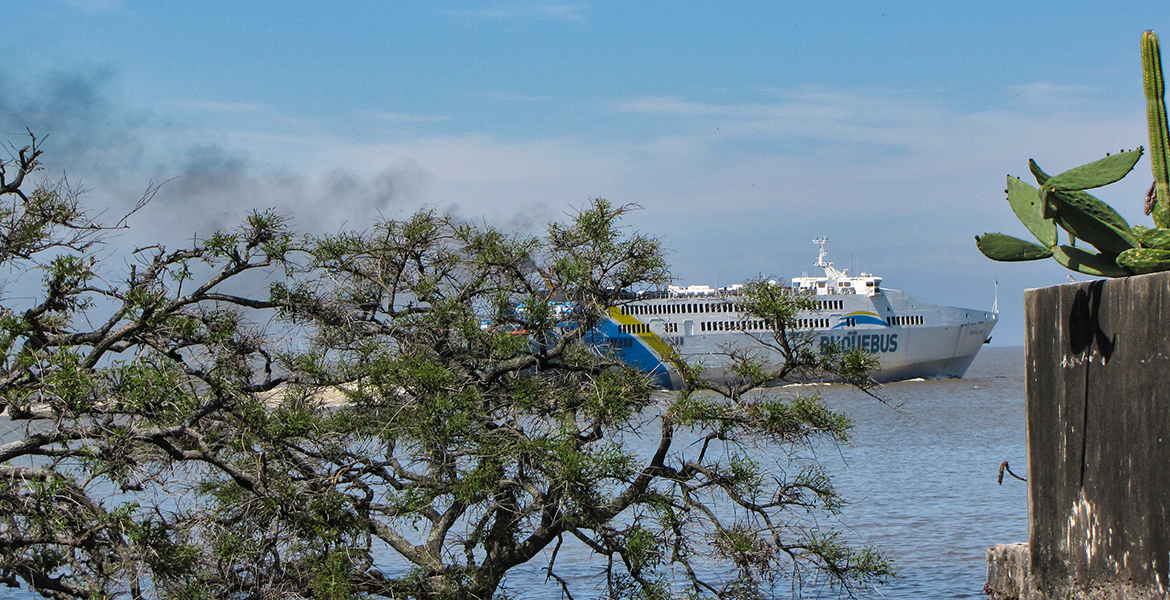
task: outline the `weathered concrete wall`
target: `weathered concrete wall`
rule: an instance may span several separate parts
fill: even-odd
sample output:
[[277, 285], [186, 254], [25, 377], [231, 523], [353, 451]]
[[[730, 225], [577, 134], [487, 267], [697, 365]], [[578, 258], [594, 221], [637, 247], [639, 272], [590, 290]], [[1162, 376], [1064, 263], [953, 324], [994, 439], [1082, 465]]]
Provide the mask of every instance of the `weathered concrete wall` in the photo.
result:
[[1038, 598], [1165, 598], [1170, 566], [1170, 272], [1152, 275], [1036, 289], [1025, 291], [1031, 586]]
[[1032, 597], [1029, 575], [1030, 560], [1028, 543], [1015, 543], [996, 546], [987, 550], [987, 580], [984, 590], [990, 600], [1023, 600]]

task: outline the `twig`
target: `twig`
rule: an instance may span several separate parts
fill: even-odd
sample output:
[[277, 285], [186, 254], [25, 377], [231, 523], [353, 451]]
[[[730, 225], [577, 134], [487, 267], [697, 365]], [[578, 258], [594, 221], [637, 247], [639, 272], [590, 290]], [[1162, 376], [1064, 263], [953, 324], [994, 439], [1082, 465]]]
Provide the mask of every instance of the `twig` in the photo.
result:
[[1008, 461], [1004, 461], [999, 468], [998, 477], [997, 481], [999, 485], [1002, 485], [1004, 474], [1005, 471], [1013, 477], [1021, 481], [1027, 481], [1026, 477], [1021, 477], [1012, 472], [1009, 465]]

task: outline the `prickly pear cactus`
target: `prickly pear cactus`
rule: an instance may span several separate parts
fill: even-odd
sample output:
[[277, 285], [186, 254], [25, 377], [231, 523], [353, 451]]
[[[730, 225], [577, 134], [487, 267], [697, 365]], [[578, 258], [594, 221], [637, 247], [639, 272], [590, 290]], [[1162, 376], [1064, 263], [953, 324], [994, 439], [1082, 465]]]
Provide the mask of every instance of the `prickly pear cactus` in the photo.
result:
[[[1022, 261], [1052, 258], [1067, 268], [1093, 276], [1119, 277], [1134, 274], [1131, 266], [1118, 262], [1119, 257], [1130, 250], [1143, 248], [1143, 235], [1170, 244], [1170, 230], [1140, 230], [1136, 233], [1121, 215], [1108, 205], [1084, 190], [1101, 187], [1120, 180], [1134, 167], [1144, 150], [1139, 149], [1107, 156], [1100, 160], [1049, 177], [1034, 161], [1030, 161], [1030, 169], [1040, 188], [1014, 177], [1007, 177], [1007, 199], [1014, 213], [1037, 240], [1038, 244], [1000, 233], [990, 233], [975, 237], [978, 247], [990, 259], [1002, 261]], [[1058, 232], [1062, 228], [1066, 233], [1069, 244], [1060, 245]], [[1090, 244], [1096, 251], [1075, 246], [1077, 240]], [[1164, 238], [1150, 231], [1166, 231]]]
[[[1040, 243], [1035, 243], [999, 233], [989, 233], [975, 238], [980, 251], [989, 258], [1000, 261], [1022, 261], [1052, 258], [1068, 269], [1093, 276], [1116, 277], [1170, 270], [1170, 169], [1166, 160], [1170, 153], [1170, 135], [1164, 98], [1165, 93], [1158, 41], [1153, 31], [1146, 31], [1142, 38], [1142, 60], [1154, 185], [1147, 200], [1147, 214], [1152, 213], [1156, 228], [1131, 226], [1112, 207], [1085, 191], [1113, 183], [1123, 178], [1134, 166], [1143, 153], [1143, 148], [1116, 154], [1050, 177], [1033, 160], [1028, 163], [1039, 189], [1010, 175], [1007, 180], [1007, 199], [1014, 213]], [[1059, 244], [1059, 228], [1066, 232], [1068, 244]], [[1092, 249], [1076, 246], [1078, 240], [1091, 245]]]

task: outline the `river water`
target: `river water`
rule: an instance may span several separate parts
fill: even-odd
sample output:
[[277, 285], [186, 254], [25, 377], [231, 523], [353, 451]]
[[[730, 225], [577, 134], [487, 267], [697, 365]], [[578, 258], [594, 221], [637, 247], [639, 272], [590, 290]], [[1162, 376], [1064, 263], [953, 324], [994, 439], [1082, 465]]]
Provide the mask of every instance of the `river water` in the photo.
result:
[[[847, 502], [837, 522], [825, 523], [840, 528], [852, 542], [879, 546], [892, 560], [899, 577], [857, 596], [907, 600], [958, 598], [985, 598], [986, 548], [1000, 543], [1027, 542], [1027, 484], [1005, 475], [1003, 485], [997, 484], [999, 464], [1007, 460], [1016, 474], [1026, 475], [1025, 388], [1023, 347], [984, 347], [963, 379], [888, 383], [877, 391], [889, 405], [844, 385], [815, 386], [815, 390], [834, 408], [851, 416], [855, 426], [849, 444], [817, 448], [816, 457], [829, 470], [840, 495]], [[510, 579], [509, 591], [518, 598], [560, 599], [557, 587], [546, 584], [539, 564], [532, 564]], [[600, 571], [602, 564], [585, 549], [573, 548], [558, 557], [558, 573], [575, 584]], [[840, 589], [803, 589], [808, 598], [838, 598]], [[591, 598], [586, 594], [574, 593], [574, 598]]]
[[[996, 481], [999, 465], [1006, 459], [1021, 476], [1026, 466], [1024, 415], [1024, 349], [1016, 347], [984, 347], [964, 379], [887, 384], [879, 391], [897, 410], [845, 386], [820, 386], [816, 388], [832, 407], [848, 414], [856, 424], [850, 444], [818, 450], [819, 460], [830, 469], [839, 492], [847, 502], [838, 524], [852, 540], [879, 546], [893, 559], [899, 578], [870, 590], [866, 597], [900, 599], [953, 598], [984, 598], [985, 550], [994, 544], [1027, 541], [1027, 484], [1007, 477], [1001, 486]], [[559, 590], [534, 571], [510, 579], [509, 592], [517, 598], [560, 599]], [[558, 560], [569, 571], [596, 572], [593, 558], [583, 553], [570, 557], [581, 563], [574, 568]], [[0, 588], [0, 600], [40, 598], [29, 591]], [[13, 424], [4, 419], [0, 424], [6, 429]], [[815, 590], [806, 590], [807, 595], [819, 597]]]
[[984, 347], [964, 379], [885, 384], [882, 395], [901, 405], [901, 415], [858, 393], [838, 388], [824, 395], [834, 407], [849, 414], [855, 421], [854, 439], [837, 457], [826, 457], [842, 495], [853, 503], [843, 510], [842, 519], [858, 538], [881, 546], [893, 559], [901, 578], [878, 588], [872, 596], [905, 599], [942, 598], [981, 598], [986, 575], [985, 550], [991, 545], [1028, 541], [1026, 484], [1006, 475], [1002, 485], [997, 484], [998, 467], [1005, 460], [1010, 462], [1013, 471], [1023, 476], [1027, 465], [1024, 390], [1024, 356], [1022, 347]]

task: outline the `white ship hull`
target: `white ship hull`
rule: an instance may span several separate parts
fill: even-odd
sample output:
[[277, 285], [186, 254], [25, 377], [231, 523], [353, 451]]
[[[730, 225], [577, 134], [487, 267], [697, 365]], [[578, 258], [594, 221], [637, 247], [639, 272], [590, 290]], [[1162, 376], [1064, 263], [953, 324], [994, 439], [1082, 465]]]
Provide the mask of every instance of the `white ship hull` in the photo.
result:
[[[815, 294], [823, 310], [798, 314], [796, 334], [808, 336], [819, 346], [832, 343], [848, 348], [860, 348], [877, 356], [880, 367], [873, 375], [877, 381], [888, 382], [918, 378], [933, 379], [962, 377], [998, 321], [996, 312], [923, 304], [901, 291], [881, 289], [881, 279], [867, 274], [852, 278], [824, 263], [823, 240], [822, 247], [820, 265], [826, 269], [826, 277], [805, 277], [792, 280], [799, 293]], [[779, 365], [782, 357], [760, 342], [772, 336], [765, 324], [739, 311], [737, 286], [715, 290], [708, 288], [673, 288], [668, 292], [649, 294], [611, 311], [610, 318], [593, 333], [593, 344], [611, 348], [622, 360], [656, 376], [661, 387], [675, 390], [682, 382], [663, 357], [675, 355], [692, 364], [702, 364], [705, 376], [717, 380], [728, 377], [729, 350], [752, 352], [770, 364]]]

